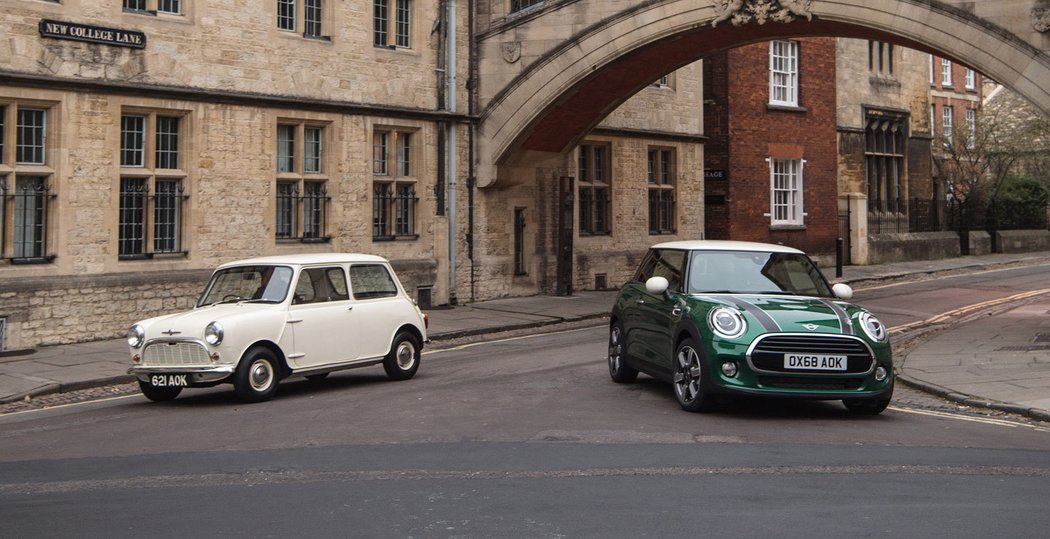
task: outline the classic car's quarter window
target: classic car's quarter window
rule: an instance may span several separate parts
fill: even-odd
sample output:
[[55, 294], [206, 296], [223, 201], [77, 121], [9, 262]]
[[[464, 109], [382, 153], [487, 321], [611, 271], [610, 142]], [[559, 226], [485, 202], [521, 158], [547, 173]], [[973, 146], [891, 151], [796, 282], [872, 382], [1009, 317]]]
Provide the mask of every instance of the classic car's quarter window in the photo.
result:
[[284, 266], [240, 266], [221, 270], [215, 273], [196, 306], [203, 306], [225, 301], [228, 302], [249, 300], [270, 303], [282, 302], [286, 296], [292, 277], [292, 269]]
[[381, 265], [356, 265], [350, 267], [350, 277], [353, 294], [355, 299], [370, 299], [386, 297], [392, 297], [397, 295], [397, 287], [392, 277], [385, 267]]
[[349, 300], [347, 291], [345, 275], [341, 267], [328, 267], [326, 268], [313, 268], [301, 270], [293, 298], [293, 305], [298, 304], [316, 303]]

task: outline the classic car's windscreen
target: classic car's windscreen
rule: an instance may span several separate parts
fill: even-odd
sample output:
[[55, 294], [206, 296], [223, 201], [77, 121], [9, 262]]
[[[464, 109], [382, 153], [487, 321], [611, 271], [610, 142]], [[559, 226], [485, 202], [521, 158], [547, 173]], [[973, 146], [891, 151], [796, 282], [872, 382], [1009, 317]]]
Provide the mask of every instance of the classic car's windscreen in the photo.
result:
[[238, 301], [253, 300], [263, 302], [281, 302], [286, 297], [293, 273], [291, 268], [283, 266], [239, 266], [225, 269], [215, 272], [196, 306], [208, 305], [225, 301]]
[[688, 268], [688, 292], [692, 294], [719, 292], [724, 293], [770, 293], [806, 295], [822, 297], [833, 297], [830, 288], [820, 272], [804, 254], [728, 251], [693, 251], [690, 257]]

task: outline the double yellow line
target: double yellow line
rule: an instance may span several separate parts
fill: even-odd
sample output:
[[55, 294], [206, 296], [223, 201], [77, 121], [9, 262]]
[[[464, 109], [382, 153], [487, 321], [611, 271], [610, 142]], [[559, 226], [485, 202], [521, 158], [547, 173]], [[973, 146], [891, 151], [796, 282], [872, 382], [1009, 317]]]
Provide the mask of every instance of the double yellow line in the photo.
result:
[[1042, 295], [1050, 294], [1050, 288], [1045, 288], [1021, 293], [1006, 297], [994, 299], [979, 303], [966, 306], [933, 316], [927, 319], [912, 322], [888, 328], [891, 333], [898, 333], [919, 327], [941, 323], [951, 318], [966, 315], [1000, 305], [1023, 300]]

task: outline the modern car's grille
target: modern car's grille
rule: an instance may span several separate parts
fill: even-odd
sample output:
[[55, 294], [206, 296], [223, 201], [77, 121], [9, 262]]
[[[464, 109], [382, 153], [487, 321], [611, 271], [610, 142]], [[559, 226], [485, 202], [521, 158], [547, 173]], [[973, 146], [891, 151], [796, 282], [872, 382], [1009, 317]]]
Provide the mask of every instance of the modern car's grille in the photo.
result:
[[211, 362], [207, 349], [198, 343], [190, 342], [162, 342], [148, 344], [143, 353], [143, 366], [174, 366], [197, 365], [207, 365]]
[[860, 388], [863, 382], [863, 378], [798, 378], [790, 377], [758, 376], [759, 384], [766, 388], [787, 389], [818, 390], [855, 390]]
[[[854, 338], [830, 335], [797, 335], [774, 334], [761, 337], [751, 350], [750, 361], [755, 368], [764, 371], [799, 373], [856, 374], [868, 372], [872, 368], [873, 358], [869, 348], [861, 341]], [[834, 371], [830, 370], [816, 371], [809, 370], [803, 371], [785, 368], [785, 354], [806, 354], [841, 355], [847, 356], [847, 366], [845, 371]]]

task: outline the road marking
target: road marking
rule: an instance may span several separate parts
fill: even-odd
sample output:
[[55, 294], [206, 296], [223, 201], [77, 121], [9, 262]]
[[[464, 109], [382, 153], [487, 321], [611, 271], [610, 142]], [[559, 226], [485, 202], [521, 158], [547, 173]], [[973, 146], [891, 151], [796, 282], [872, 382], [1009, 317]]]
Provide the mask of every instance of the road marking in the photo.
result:
[[905, 408], [897, 406], [889, 406], [888, 409], [904, 413], [937, 417], [987, 424], [1010, 427], [1012, 428], [1023, 427], [1029, 428], [1041, 432], [1050, 432], [1050, 428], [1007, 420], [966, 415], [957, 413]]
[[[955, 277], [983, 275], [990, 273], [994, 273], [1018, 269], [1049, 265], [1045, 263], [1036, 263], [1036, 264], [990, 269], [974, 272], [968, 272], [964, 274], [936, 276], [930, 276], [934, 279], [945, 279]], [[857, 287], [856, 290], [868, 291], [913, 284], [917, 282], [922, 282], [924, 279], [917, 280], [906, 280], [885, 284], [870, 286]], [[967, 268], [956, 268], [948, 271], [959, 270], [964, 270]], [[880, 279], [886, 277], [874, 277], [874, 279]], [[864, 282], [865, 278], [859, 278], [859, 280]], [[895, 277], [891, 275], [890, 278]]]
[[927, 319], [915, 321], [889, 328], [890, 333], [897, 333], [917, 327], [936, 324], [940, 323], [950, 318], [999, 305], [1042, 295], [1050, 294], [1050, 288], [1046, 288], [1019, 293], [1011, 296], [986, 301], [958, 308], [947, 312], [941, 313]]

